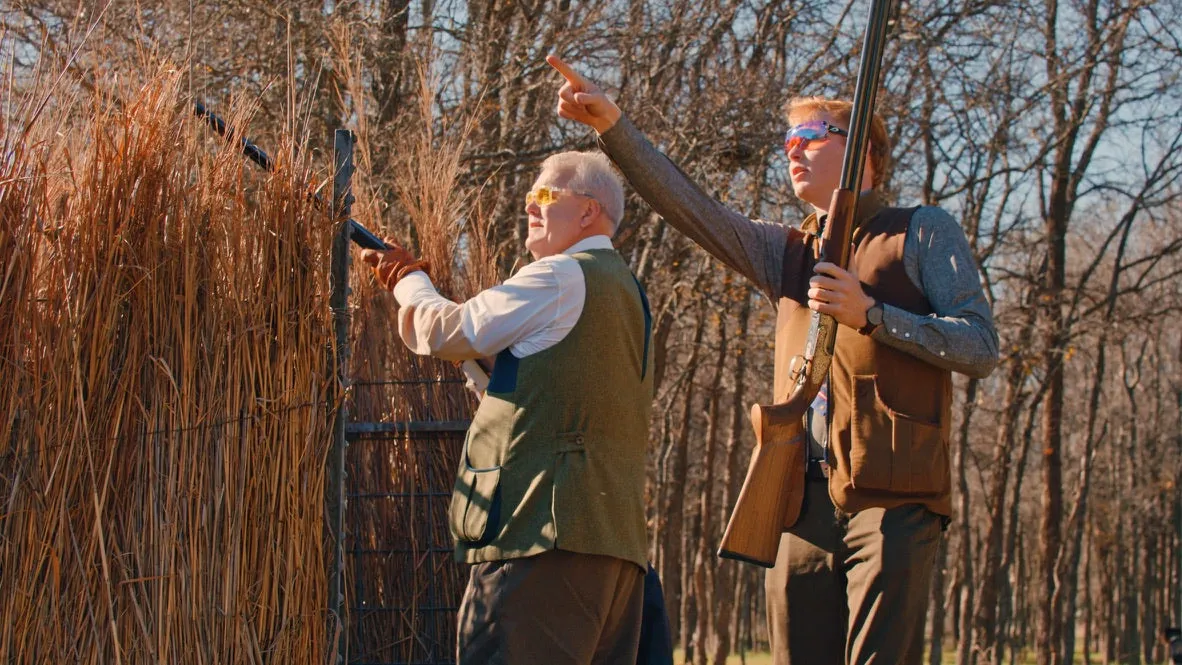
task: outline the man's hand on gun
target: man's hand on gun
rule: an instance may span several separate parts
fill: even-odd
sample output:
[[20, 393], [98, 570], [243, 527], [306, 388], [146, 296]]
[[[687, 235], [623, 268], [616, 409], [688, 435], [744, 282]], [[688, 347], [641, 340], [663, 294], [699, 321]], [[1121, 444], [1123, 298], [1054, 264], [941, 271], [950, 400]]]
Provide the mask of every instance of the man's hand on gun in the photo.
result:
[[557, 113], [561, 117], [588, 125], [601, 134], [605, 133], [618, 121], [622, 114], [619, 108], [598, 86], [575, 71], [557, 55], [549, 55], [545, 60], [567, 80], [560, 89]]
[[854, 274], [831, 263], [823, 262], [815, 266], [815, 274], [810, 280], [808, 294], [808, 307], [815, 311], [833, 316], [837, 322], [857, 330], [867, 324], [866, 315], [869, 308], [875, 304], [875, 300], [866, 294], [859, 280]]
[[390, 248], [386, 250], [364, 250], [361, 254], [361, 258], [366, 264], [371, 266], [378, 281], [385, 288], [392, 291], [398, 282], [407, 275], [413, 272], [421, 270], [429, 274], [430, 270], [428, 262], [417, 258], [391, 238], [385, 238], [384, 242]]

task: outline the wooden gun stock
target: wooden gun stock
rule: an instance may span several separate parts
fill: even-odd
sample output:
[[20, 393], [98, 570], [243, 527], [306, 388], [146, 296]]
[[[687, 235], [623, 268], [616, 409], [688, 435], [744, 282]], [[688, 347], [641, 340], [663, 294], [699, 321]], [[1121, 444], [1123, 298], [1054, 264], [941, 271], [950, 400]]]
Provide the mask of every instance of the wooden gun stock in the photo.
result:
[[747, 474], [718, 550], [718, 556], [767, 567], [774, 567], [783, 529], [795, 522], [801, 510], [805, 489], [805, 466], [807, 459], [807, 438], [804, 421], [808, 403], [796, 398], [781, 404], [752, 406], [751, 415], [757, 442]]
[[[773, 567], [782, 532], [796, 522], [800, 514], [804, 495], [808, 440], [804, 416], [827, 377], [837, 333], [837, 323], [831, 316], [814, 313], [807, 341], [801, 355], [803, 362], [790, 394], [784, 402], [768, 405], [753, 405], [751, 415], [757, 442], [749, 469], [718, 551], [718, 556], [769, 567]], [[824, 238], [821, 258], [843, 266], [848, 262], [850, 238], [857, 200], [850, 190], [837, 189], [830, 204], [829, 227]]]

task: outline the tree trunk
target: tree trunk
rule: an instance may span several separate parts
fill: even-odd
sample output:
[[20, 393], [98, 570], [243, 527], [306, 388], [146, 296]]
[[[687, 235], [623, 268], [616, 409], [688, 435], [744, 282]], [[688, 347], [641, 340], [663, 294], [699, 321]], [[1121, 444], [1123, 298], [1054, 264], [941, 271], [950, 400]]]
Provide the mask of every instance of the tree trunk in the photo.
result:
[[406, 72], [406, 61], [404, 56], [408, 38], [409, 0], [387, 0], [382, 6], [376, 52], [377, 60], [373, 69], [372, 91], [378, 112], [377, 123], [379, 127], [387, 127], [399, 116], [403, 106], [405, 91], [404, 77]]
[[[705, 312], [699, 311], [683, 381], [682, 406], [678, 423], [678, 431], [670, 451], [665, 502], [663, 510], [667, 527], [664, 531], [663, 536], [660, 576], [662, 580], [670, 615], [674, 643], [683, 642], [688, 636], [681, 632], [684, 622], [671, 619], [684, 616], [685, 603], [682, 572], [685, 568], [684, 552], [686, 514], [684, 508], [687, 489], [688, 449], [695, 406], [695, 379], [706, 321]], [[700, 286], [702, 280], [698, 279], [695, 286]]]
[[[742, 342], [746, 339], [751, 310], [752, 288], [748, 286], [742, 289], [742, 304], [739, 310], [735, 364], [734, 389], [732, 394], [731, 415], [728, 437], [725, 448], [725, 457], [720, 516], [720, 525], [726, 525], [733, 500], [738, 493], [743, 471], [743, 457], [740, 453], [741, 433], [746, 426], [745, 411], [745, 382], [748, 353]], [[715, 665], [724, 665], [732, 649], [732, 630], [729, 619], [735, 605], [735, 598], [732, 590], [736, 588], [736, 561], [723, 561], [718, 563], [715, 584], [717, 602], [717, 639], [712, 660]]]
[[1065, 223], [1053, 215], [1048, 218], [1048, 237], [1050, 257], [1046, 282], [1047, 318], [1044, 322], [1047, 329], [1043, 337], [1043, 364], [1047, 377], [1047, 395], [1043, 415], [1042, 451], [1043, 487], [1040, 530], [1040, 572], [1043, 591], [1040, 595], [1037, 645], [1039, 665], [1057, 665], [1056, 653], [1059, 646], [1059, 612], [1053, 601], [1057, 597], [1056, 563], [1061, 548], [1062, 510], [1062, 412], [1064, 392], [1063, 360], [1065, 353], [1061, 299], [1065, 270]]
[[[1084, 617], [1083, 621], [1084, 631], [1082, 642], [1082, 653], [1084, 665], [1091, 665], [1092, 655], [1093, 616], [1094, 612], [1091, 588], [1091, 574], [1093, 555], [1092, 541], [1090, 537], [1085, 539], [1084, 548], [1083, 593]], [[1094, 524], [1093, 516], [1089, 514], [1085, 526], [1085, 531], [1090, 531]]]
[[1158, 591], [1157, 564], [1157, 551], [1158, 543], [1156, 525], [1146, 525], [1144, 547], [1141, 553], [1143, 564], [1140, 568], [1140, 583], [1138, 587], [1138, 595], [1141, 605], [1141, 633], [1142, 655], [1146, 663], [1155, 663], [1154, 650], [1157, 643], [1157, 620], [1154, 599]]
[[[1058, 49], [1058, 0], [1045, 0], [1044, 33], [1044, 62], [1054, 144], [1049, 144], [1050, 169], [1045, 178], [1050, 187], [1043, 202], [1043, 226], [1045, 234], [1047, 264], [1043, 284], [1043, 365], [1047, 390], [1043, 424], [1043, 492], [1040, 540], [1042, 591], [1040, 598], [1037, 645], [1038, 665], [1055, 665], [1061, 661], [1063, 615], [1062, 596], [1058, 589], [1057, 565], [1062, 545], [1062, 425], [1065, 365], [1070, 331], [1065, 305], [1067, 231], [1080, 188], [1099, 141], [1109, 127], [1109, 119], [1122, 91], [1122, 58], [1126, 57], [1123, 45], [1129, 23], [1137, 14], [1135, 8], [1101, 17], [1099, 0], [1073, 4], [1069, 18], [1079, 20], [1079, 34], [1073, 34], [1068, 48]], [[1078, 46], [1086, 47], [1077, 53], [1071, 50]]]
[[[665, 546], [667, 536], [669, 517], [664, 512], [671, 485], [668, 481], [669, 467], [673, 453], [672, 424], [672, 403], [663, 408], [660, 442], [656, 473], [655, 508], [653, 516], [652, 555], [652, 564], [664, 581], [666, 561]], [[666, 600], [671, 602], [668, 592], [666, 592]]]
[[694, 595], [692, 562], [694, 558], [695, 544], [701, 537], [701, 525], [696, 511], [688, 511], [685, 516], [684, 537], [681, 546], [681, 596], [679, 624], [679, 632], [683, 641], [686, 663], [694, 662], [696, 646], [693, 640], [693, 633], [696, 623], [701, 600]]
[[1028, 559], [1025, 555], [1027, 548], [1023, 546], [1026, 540], [1020, 533], [1017, 538], [1019, 546], [1011, 575], [1009, 596], [1011, 619], [1008, 629], [1007, 645], [1009, 649], [1010, 664], [1017, 663], [1019, 655], [1028, 644], [1028, 634], [1030, 615], [1023, 591], [1030, 584], [1031, 576], [1028, 571]]
[[963, 570], [958, 558], [954, 571], [952, 582], [949, 586], [945, 600], [945, 606], [951, 609], [951, 615], [950, 622], [953, 634], [952, 637], [955, 643], [959, 646], [962, 624], [960, 617], [961, 603], [959, 602], [960, 590], [964, 583]]
[[942, 651], [944, 638], [946, 614], [946, 605], [943, 601], [948, 554], [948, 538], [942, 538], [936, 556], [934, 575], [930, 597], [931, 601], [931, 626], [929, 646], [929, 665], [942, 665]]
[[[1141, 541], [1143, 528], [1138, 517], [1139, 508], [1129, 512], [1134, 517], [1130, 522], [1128, 543], [1132, 544], [1128, 553], [1130, 566], [1125, 575], [1125, 629], [1126, 641], [1123, 651], [1122, 662], [1132, 665], [1140, 665], [1142, 654], [1141, 623], [1143, 618], [1140, 600], [1142, 595], [1140, 571], [1144, 568], [1143, 554], [1136, 545]], [[1129, 409], [1128, 428], [1129, 437], [1127, 450], [1128, 468], [1126, 491], [1129, 496], [1134, 496], [1141, 482], [1140, 477], [1138, 453], [1140, 445], [1140, 410], [1136, 392], [1140, 383], [1144, 346], [1131, 362], [1127, 356], [1125, 347], [1122, 343], [1121, 350], [1123, 368], [1121, 375], [1125, 390]]]
[[[1005, 620], [999, 619], [998, 606], [1002, 585], [1007, 488], [1009, 483], [1011, 464], [1015, 458], [1016, 434], [1023, 404], [1025, 400], [1023, 386], [1026, 381], [1026, 359], [1015, 346], [1015, 352], [1009, 360], [1001, 425], [998, 430], [992, 465], [992, 476], [986, 500], [990, 508], [988, 522], [985, 530], [984, 551], [978, 585], [979, 593], [975, 623], [976, 648], [985, 662], [1000, 665], [1003, 660], [997, 646], [999, 632]], [[1025, 320], [1017, 339], [1028, 339], [1033, 330], [1037, 308], [1027, 306]], [[1024, 460], [1026, 445], [1019, 454]]]
[[[1025, 550], [1019, 546], [1021, 542], [1020, 501], [1038, 408], [1045, 393], [1041, 390], [1034, 395], [1028, 408], [1022, 435], [1018, 458], [1015, 463], [1014, 482], [1010, 491], [1008, 524], [1006, 525], [1001, 568], [998, 579], [1002, 587], [1001, 597], [1004, 603], [999, 608], [997, 633], [1009, 648], [1011, 661], [1015, 659], [1018, 649], [1026, 644], [1025, 631], [1028, 625], [1022, 593], [1027, 589], [1026, 558], [1022, 555]], [[1001, 664], [1003, 654], [999, 647], [995, 652], [995, 663]]]
[[979, 383], [978, 379], [973, 378], [968, 381], [961, 424], [955, 456], [955, 464], [959, 503], [958, 507], [960, 536], [959, 563], [961, 568], [960, 607], [959, 616], [961, 624], [957, 652], [957, 665], [973, 665], [974, 659], [972, 627], [972, 618], [974, 614], [974, 587], [971, 507], [967, 471], [967, 460], [969, 453], [969, 436]]
[[1067, 526], [1068, 542], [1061, 554], [1057, 575], [1062, 584], [1056, 591], [1061, 597], [1052, 603], [1062, 608], [1061, 620], [1064, 624], [1061, 636], [1062, 642], [1059, 651], [1061, 665], [1070, 665], [1074, 659], [1076, 594], [1079, 574], [1079, 568], [1092, 472], [1097, 440], [1103, 438], [1107, 430], [1106, 424], [1099, 436], [1094, 433], [1096, 415], [1102, 390], [1102, 382], [1105, 375], [1105, 354], [1106, 336], [1102, 335], [1098, 345], [1096, 367], [1089, 401], [1084, 453], [1080, 462], [1080, 477], [1077, 495]]
[[[1107, 665], [1117, 661], [1122, 637], [1120, 633], [1121, 619], [1122, 597], [1120, 585], [1123, 581], [1122, 571], [1126, 569], [1124, 562], [1124, 525], [1123, 520], [1118, 520], [1114, 527], [1111, 550], [1105, 566], [1105, 594], [1106, 618], [1104, 636], [1104, 649], [1103, 662]], [[1113, 478], [1114, 486], [1119, 487], [1123, 484], [1123, 455], [1118, 451], [1114, 456], [1115, 460]], [[1123, 514], [1123, 493], [1117, 492], [1115, 514]], [[1123, 445], [1123, 433], [1120, 438]]]
[[703, 467], [703, 485], [699, 495], [698, 518], [701, 525], [694, 566], [693, 581], [695, 600], [698, 607], [703, 608], [698, 613], [694, 637], [694, 665], [707, 665], [707, 643], [713, 631], [713, 619], [716, 606], [714, 588], [716, 561], [712, 545], [717, 540], [713, 524], [714, 466], [715, 454], [718, 442], [722, 381], [728, 350], [727, 322], [725, 316], [718, 316], [718, 345], [715, 369], [708, 396], [707, 426]]

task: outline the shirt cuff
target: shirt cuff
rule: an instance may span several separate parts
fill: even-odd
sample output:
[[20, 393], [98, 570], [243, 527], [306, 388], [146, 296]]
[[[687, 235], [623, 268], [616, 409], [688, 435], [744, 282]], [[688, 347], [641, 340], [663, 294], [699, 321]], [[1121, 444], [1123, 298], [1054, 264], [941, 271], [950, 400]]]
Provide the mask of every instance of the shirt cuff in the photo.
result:
[[876, 336], [880, 334], [909, 342], [916, 342], [918, 323], [914, 314], [888, 304], [883, 303], [883, 324], [876, 332]]
[[400, 306], [406, 306], [415, 304], [427, 297], [438, 293], [428, 275], [423, 271], [415, 271], [400, 279], [393, 289], [393, 293]]
[[466, 379], [466, 387], [477, 395], [478, 398], [482, 398], [487, 388], [490, 378], [475, 360], [466, 360], [461, 363], [461, 369]]

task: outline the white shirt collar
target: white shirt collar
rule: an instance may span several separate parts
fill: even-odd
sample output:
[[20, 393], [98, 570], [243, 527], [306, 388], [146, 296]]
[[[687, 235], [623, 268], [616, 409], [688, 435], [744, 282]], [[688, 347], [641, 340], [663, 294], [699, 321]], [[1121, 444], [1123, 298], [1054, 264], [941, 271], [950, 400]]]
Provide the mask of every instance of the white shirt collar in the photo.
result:
[[571, 255], [575, 253], [592, 250], [614, 249], [610, 237], [606, 235], [596, 235], [581, 240], [560, 253], [566, 255]]

